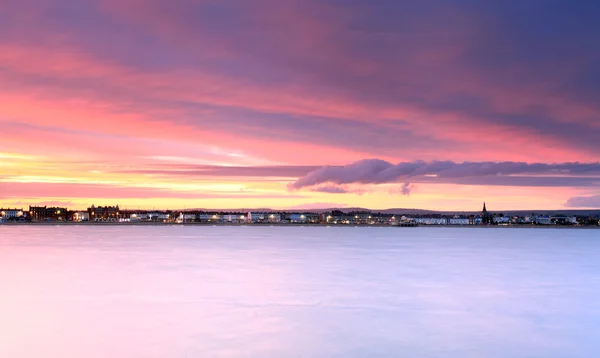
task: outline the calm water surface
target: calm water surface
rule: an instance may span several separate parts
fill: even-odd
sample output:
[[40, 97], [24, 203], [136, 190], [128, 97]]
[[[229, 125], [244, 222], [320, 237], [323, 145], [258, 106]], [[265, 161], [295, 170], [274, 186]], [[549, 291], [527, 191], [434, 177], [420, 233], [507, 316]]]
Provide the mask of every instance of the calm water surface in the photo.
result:
[[570, 229], [282, 227], [80, 226], [0, 226], [0, 357], [392, 357], [600, 357], [600, 230]]

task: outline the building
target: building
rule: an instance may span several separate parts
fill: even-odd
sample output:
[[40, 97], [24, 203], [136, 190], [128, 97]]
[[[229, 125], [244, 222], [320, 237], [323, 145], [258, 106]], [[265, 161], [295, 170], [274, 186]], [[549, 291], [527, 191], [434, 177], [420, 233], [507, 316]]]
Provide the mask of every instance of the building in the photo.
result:
[[113, 206], [100, 206], [96, 207], [93, 205], [87, 209], [89, 220], [96, 221], [118, 221], [120, 216], [119, 215], [119, 205]]
[[172, 219], [177, 219], [172, 217], [170, 213], [160, 211], [162, 212], [151, 212], [147, 213], [147, 217], [146, 221], [157, 222], [164, 222], [169, 221]]
[[511, 218], [507, 216], [500, 215], [498, 216], [493, 216], [493, 218], [492, 222], [495, 224], [508, 224], [511, 222]]
[[198, 214], [197, 220], [200, 222], [218, 222], [222, 221], [222, 216], [216, 213], [207, 213], [203, 212], [203, 213]]
[[8, 220], [9, 219], [16, 218], [24, 216], [24, 213], [22, 207], [21, 209], [13, 208], [0, 208], [0, 217], [1, 217]]
[[577, 225], [577, 218], [573, 216], [574, 217], [564, 216], [554, 216], [550, 218], [552, 222], [557, 225]]
[[149, 221], [149, 214], [144, 212], [139, 212], [141, 213], [131, 213], [129, 216], [129, 220], [132, 222], [136, 222]]
[[272, 223], [278, 223], [282, 221], [282, 219], [281, 214], [277, 213], [269, 213], [267, 218], [267, 222]]
[[451, 225], [469, 225], [471, 224], [471, 220], [468, 218], [464, 218], [457, 215], [453, 217], [448, 219], [448, 224]]
[[278, 223], [282, 221], [282, 217], [280, 213], [266, 212], [248, 212], [246, 217], [246, 221], [250, 223]]
[[289, 221], [292, 223], [318, 223], [319, 221], [319, 215], [315, 213], [291, 213], [289, 216]]
[[220, 216], [222, 217], [222, 221], [228, 223], [242, 223], [246, 221], [246, 215], [237, 213], [230, 213]]
[[78, 212], [74, 212], [73, 215], [72, 220], [75, 221], [81, 222], [84, 221], [89, 221], [89, 213], [86, 211], [76, 211]]
[[535, 224], [540, 225], [551, 225], [553, 224], [552, 219], [549, 215], [539, 215], [535, 217]]
[[193, 213], [183, 213], [183, 217], [182, 218], [183, 222], [192, 222], [196, 221], [197, 217], [197, 215]]
[[67, 221], [68, 212], [67, 208], [56, 207], [38, 206], [29, 206], [29, 215], [32, 221]]
[[484, 201], [481, 217], [481, 223], [485, 225], [491, 224], [494, 222], [493, 215], [487, 211], [486, 204]]
[[357, 211], [355, 212], [349, 212], [348, 215], [348, 221], [353, 224], [368, 224], [372, 223], [372, 215], [370, 211]]
[[447, 225], [448, 222], [446, 218], [442, 217], [418, 217], [414, 219], [415, 222], [422, 225]]
[[268, 217], [268, 214], [263, 212], [248, 212], [246, 216], [246, 221], [249, 223], [265, 222], [267, 217]]
[[[362, 216], [357, 213], [352, 214], [350, 213], [345, 213], [339, 210], [332, 210], [334, 211], [325, 213], [314, 219], [319, 221], [314, 222], [321, 222], [331, 224], [352, 224], [359, 221]], [[307, 218], [306, 213], [303, 213], [304, 217]]]

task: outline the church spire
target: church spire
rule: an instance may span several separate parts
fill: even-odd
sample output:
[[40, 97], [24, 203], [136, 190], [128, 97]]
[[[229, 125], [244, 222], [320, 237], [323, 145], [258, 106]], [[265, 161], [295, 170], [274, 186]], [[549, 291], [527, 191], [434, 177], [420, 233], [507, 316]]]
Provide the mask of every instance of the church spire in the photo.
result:
[[483, 206], [483, 213], [487, 213], [486, 204], [484, 201]]

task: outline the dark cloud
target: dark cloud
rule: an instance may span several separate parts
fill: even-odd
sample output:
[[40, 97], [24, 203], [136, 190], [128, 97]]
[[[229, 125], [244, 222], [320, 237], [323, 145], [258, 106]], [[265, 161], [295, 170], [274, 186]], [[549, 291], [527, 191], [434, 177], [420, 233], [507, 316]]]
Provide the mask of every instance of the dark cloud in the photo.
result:
[[311, 190], [317, 192], [330, 193], [337, 194], [344, 193], [348, 193], [349, 191], [345, 187], [332, 185], [326, 185], [324, 186], [316, 187]]
[[569, 198], [565, 204], [565, 206], [575, 208], [600, 208], [600, 195], [592, 195], [594, 196], [580, 197], [575, 197]]
[[414, 186], [409, 183], [404, 183], [401, 188], [401, 193], [406, 196], [409, 196], [411, 193], [414, 187]]
[[399, 186], [396, 186], [388, 190], [389, 195], [399, 195], [410, 196], [416, 187], [414, 184], [409, 183], [405, 183]]
[[433, 183], [456, 183], [474, 185], [536, 186], [600, 186], [600, 163], [560, 163], [556, 164], [509, 162], [470, 162], [456, 163], [451, 161], [415, 162], [402, 162], [395, 165], [386, 161], [374, 159], [360, 161], [344, 166], [326, 166], [316, 170], [290, 184], [290, 189], [299, 189], [327, 183], [340, 184], [360, 183], [365, 184], [376, 184], [406, 182], [405, 187], [410, 188], [408, 182]]

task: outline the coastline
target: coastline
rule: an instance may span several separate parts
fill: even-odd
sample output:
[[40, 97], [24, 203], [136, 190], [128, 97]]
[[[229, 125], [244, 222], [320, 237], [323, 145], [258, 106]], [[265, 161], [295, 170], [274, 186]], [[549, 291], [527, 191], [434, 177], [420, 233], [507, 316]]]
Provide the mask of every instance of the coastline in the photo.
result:
[[489, 226], [485, 225], [423, 225], [409, 226], [382, 224], [349, 224], [299, 223], [215, 223], [193, 222], [180, 223], [170, 222], [5, 222], [0, 224], [0, 226], [186, 226], [217, 227], [329, 227], [333, 228], [338, 227], [367, 227], [390, 228], [461, 228], [494, 229], [512, 229], [516, 228], [539, 229], [600, 229], [600, 226], [586, 225], [588, 226], [578, 225], [494, 225]]

